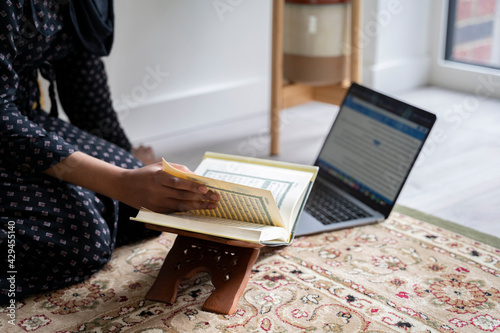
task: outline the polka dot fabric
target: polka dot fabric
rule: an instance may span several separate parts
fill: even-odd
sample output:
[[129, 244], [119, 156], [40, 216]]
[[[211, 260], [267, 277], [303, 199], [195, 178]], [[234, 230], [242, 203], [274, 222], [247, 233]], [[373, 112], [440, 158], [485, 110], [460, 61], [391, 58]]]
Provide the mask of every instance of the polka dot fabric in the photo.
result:
[[[7, 267], [7, 247], [8, 221], [15, 221], [16, 278], [17, 298], [33, 293], [56, 288], [82, 281], [97, 271], [110, 260], [112, 252], [118, 241], [132, 240], [148, 234], [142, 225], [129, 224], [128, 219], [135, 211], [131, 208], [83, 188], [46, 175], [42, 172], [61, 161], [75, 151], [80, 151], [124, 168], [137, 168], [143, 165], [129, 153], [131, 145], [120, 126], [112, 105], [104, 67], [100, 58], [84, 50], [74, 37], [68, 15], [67, 2], [42, 0], [22, 1], [7, 0], [0, 5], [0, 233], [1, 267]], [[40, 108], [40, 94], [37, 80], [39, 72], [57, 85], [60, 102], [72, 125], [50, 115]], [[0, 270], [0, 302], [5, 303], [8, 288], [7, 269]], [[61, 173], [70, 171], [60, 168]]]

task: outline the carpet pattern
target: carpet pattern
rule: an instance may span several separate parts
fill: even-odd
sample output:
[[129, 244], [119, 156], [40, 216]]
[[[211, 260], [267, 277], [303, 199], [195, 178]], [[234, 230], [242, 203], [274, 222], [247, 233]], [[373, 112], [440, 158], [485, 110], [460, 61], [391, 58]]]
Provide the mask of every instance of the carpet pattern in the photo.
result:
[[234, 314], [229, 316], [205, 312], [200, 309], [213, 288], [208, 274], [199, 274], [181, 285], [176, 302], [171, 305], [145, 300], [144, 295], [152, 284], [175, 237], [171, 234], [164, 234], [158, 238], [120, 248], [116, 251], [112, 260], [103, 270], [84, 283], [60, 290], [34, 296], [17, 303], [15, 326], [8, 323], [8, 309], [0, 307], [0, 330], [6, 332], [177, 332], [500, 332], [500, 250], [395, 211], [385, 222], [377, 224], [296, 239], [291, 246], [278, 248], [264, 248], [253, 269], [250, 280]]

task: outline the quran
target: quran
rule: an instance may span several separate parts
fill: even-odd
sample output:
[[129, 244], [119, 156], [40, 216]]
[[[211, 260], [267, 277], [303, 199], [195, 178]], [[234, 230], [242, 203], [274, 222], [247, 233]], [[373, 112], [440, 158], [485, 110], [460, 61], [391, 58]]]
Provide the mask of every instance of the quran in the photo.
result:
[[132, 220], [153, 224], [174, 229], [271, 246], [286, 245], [291, 244], [298, 219], [317, 175], [317, 167], [278, 161], [209, 152], [207, 152], [194, 173], [183, 172], [173, 167], [163, 159], [163, 170], [176, 177], [193, 181], [205, 185], [209, 189], [219, 194], [220, 198], [216, 209], [207, 209], [165, 214], [156, 213], [143, 208]]

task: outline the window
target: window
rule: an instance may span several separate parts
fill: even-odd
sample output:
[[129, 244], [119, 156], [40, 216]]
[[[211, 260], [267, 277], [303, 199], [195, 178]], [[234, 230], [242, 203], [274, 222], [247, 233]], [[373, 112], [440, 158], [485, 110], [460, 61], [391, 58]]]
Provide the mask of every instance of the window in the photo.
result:
[[448, 21], [446, 39], [445, 60], [500, 69], [500, 0], [449, 0], [448, 13]]

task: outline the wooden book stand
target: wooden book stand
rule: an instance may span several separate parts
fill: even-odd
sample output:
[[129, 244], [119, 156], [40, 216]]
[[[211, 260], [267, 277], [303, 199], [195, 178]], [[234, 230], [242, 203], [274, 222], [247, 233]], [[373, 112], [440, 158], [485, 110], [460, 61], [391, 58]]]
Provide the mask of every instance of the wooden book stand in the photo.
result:
[[263, 245], [247, 242], [188, 232], [161, 226], [147, 224], [148, 228], [156, 230], [178, 234], [173, 246], [167, 256], [154, 283], [146, 295], [146, 299], [164, 302], [171, 304], [176, 301], [178, 286], [182, 280], [188, 279], [201, 272], [208, 272], [212, 277], [212, 282], [215, 289], [205, 302], [202, 308], [205, 311], [229, 315], [233, 314], [236, 309], [239, 300], [248, 282], [252, 268]]

